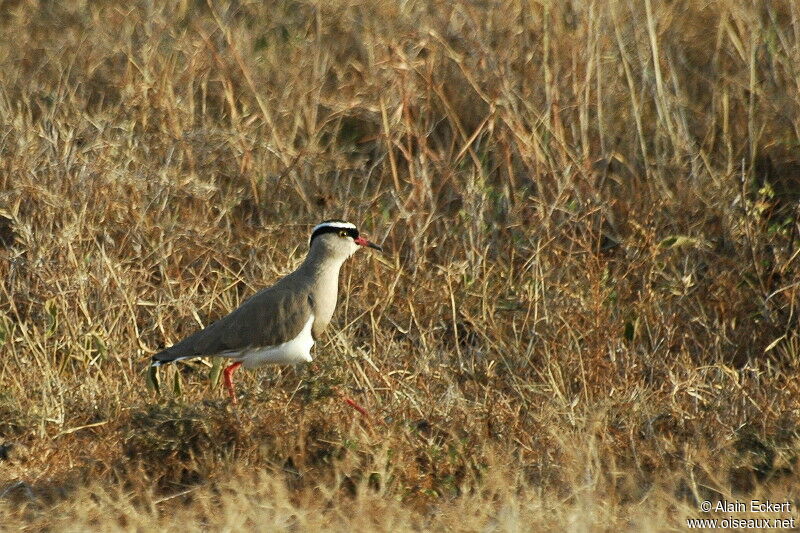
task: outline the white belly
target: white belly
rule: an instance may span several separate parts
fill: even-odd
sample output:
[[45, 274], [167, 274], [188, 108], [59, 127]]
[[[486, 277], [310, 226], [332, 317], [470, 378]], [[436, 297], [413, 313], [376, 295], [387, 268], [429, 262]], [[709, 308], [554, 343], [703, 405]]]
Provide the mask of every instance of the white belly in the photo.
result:
[[245, 368], [255, 368], [267, 364], [295, 364], [311, 362], [310, 350], [314, 343], [311, 331], [315, 316], [311, 315], [298, 336], [291, 340], [275, 346], [254, 348], [236, 353], [228, 352], [220, 355], [233, 358], [242, 362]]

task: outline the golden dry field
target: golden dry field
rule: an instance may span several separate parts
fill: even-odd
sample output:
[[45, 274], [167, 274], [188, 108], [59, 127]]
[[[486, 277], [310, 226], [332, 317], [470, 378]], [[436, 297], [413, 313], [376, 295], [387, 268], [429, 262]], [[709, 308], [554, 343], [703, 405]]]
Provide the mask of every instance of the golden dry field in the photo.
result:
[[[98, 1], [5, 0], [0, 11], [0, 531], [680, 531], [693, 519], [796, 519], [800, 528], [800, 334], [800, 4], [792, 0], [382, 1]], [[344, 266], [335, 321], [314, 349], [315, 366], [269, 367], [237, 374], [241, 406], [233, 408], [205, 359], [161, 367], [159, 391], [147, 384], [149, 356], [233, 310], [243, 300], [294, 269], [305, 256], [311, 226], [329, 217], [352, 220], [387, 253], [360, 252]], [[337, 387], [370, 410], [371, 422], [336, 398]], [[752, 499], [789, 504], [758, 513], [748, 508]], [[748, 510], [720, 508], [747, 501]]]

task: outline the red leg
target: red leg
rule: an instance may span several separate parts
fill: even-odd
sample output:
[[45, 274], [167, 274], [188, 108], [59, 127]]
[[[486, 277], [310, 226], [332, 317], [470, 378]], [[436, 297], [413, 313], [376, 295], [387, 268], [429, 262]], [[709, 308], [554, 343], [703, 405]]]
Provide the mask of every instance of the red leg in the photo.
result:
[[369, 415], [365, 408], [361, 406], [349, 397], [342, 395], [342, 400], [350, 406], [356, 410], [362, 415], [369, 419]]
[[224, 378], [224, 383], [233, 404], [235, 405], [238, 403], [236, 398], [234, 385], [232, 379], [232, 375], [234, 371], [242, 365], [242, 362], [235, 362], [230, 365], [223, 370]]
[[[367, 410], [356, 402], [347, 396], [342, 393], [337, 387], [335, 390], [343, 401], [351, 407], [357, 411], [366, 418], [368, 423], [371, 423], [371, 418]], [[383, 421], [379, 421], [384, 425]]]

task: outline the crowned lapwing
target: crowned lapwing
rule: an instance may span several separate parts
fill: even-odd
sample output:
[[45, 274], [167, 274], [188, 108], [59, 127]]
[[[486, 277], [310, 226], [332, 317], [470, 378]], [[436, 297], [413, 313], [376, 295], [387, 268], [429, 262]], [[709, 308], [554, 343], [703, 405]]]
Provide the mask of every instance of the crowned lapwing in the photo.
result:
[[[312, 230], [308, 255], [298, 268], [272, 286], [261, 290], [224, 317], [152, 357], [152, 367], [180, 360], [204, 356], [224, 357], [233, 361], [224, 371], [224, 382], [232, 402], [237, 403], [232, 377], [233, 372], [242, 365], [249, 369], [268, 364], [295, 364], [313, 361], [309, 350], [329, 324], [337, 304], [339, 272], [343, 262], [363, 246], [382, 251], [381, 247], [363, 238], [354, 224], [339, 220], [328, 220], [317, 225]], [[345, 397], [346, 402], [364, 414], [364, 409]]]

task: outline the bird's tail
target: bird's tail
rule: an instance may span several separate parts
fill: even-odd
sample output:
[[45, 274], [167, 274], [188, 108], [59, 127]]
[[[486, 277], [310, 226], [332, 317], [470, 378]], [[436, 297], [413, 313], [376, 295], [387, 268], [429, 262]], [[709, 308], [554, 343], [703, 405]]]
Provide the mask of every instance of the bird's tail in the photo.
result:
[[183, 356], [177, 356], [171, 353], [170, 354], [170, 350], [165, 350], [152, 356], [151, 361], [151, 367], [157, 367], [174, 362], [178, 361], [192, 358], [197, 357], [193, 355]]

